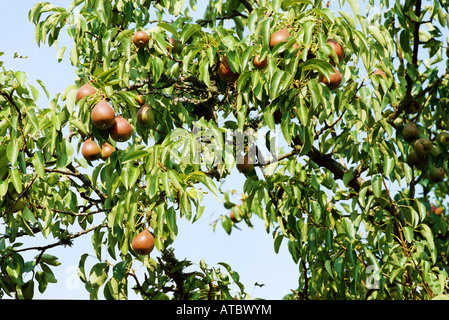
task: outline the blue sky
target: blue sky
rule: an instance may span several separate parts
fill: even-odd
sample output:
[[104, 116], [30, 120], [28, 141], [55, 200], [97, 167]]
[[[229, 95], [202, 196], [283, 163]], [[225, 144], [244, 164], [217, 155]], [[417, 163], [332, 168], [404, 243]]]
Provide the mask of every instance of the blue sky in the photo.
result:
[[[211, 267], [222, 261], [230, 264], [233, 270], [239, 273], [241, 281], [252, 298], [280, 299], [292, 289], [296, 289], [299, 272], [288, 251], [284, 242], [278, 254], [274, 253], [272, 235], [266, 233], [263, 221], [257, 218], [252, 218], [253, 230], [240, 223], [241, 230], [234, 229], [230, 235], [226, 234], [219, 223], [214, 233], [211, 223], [229, 211], [212, 199], [206, 199], [206, 209], [201, 219], [193, 224], [179, 218], [179, 233], [173, 245], [177, 258], [189, 260], [197, 264], [203, 259]], [[65, 58], [61, 63], [57, 63], [56, 50], [45, 45], [38, 47], [34, 35], [34, 27], [28, 20], [28, 13], [37, 0], [21, 0], [19, 1], [3, 1], [0, 13], [0, 24], [2, 31], [0, 35], [0, 51], [6, 53], [1, 58], [6, 69], [26, 71], [27, 81], [34, 85], [37, 79], [43, 81], [52, 98], [58, 93], [63, 92], [68, 86], [73, 84], [76, 78], [74, 70], [67, 57], [72, 44], [60, 41], [59, 46], [68, 45]], [[81, 255], [86, 251], [93, 255], [85, 263], [92, 264], [98, 262], [93, 254], [90, 234], [76, 239], [72, 247], [57, 247], [46, 252], [57, 256], [62, 264], [54, 269], [58, 283], [49, 285], [44, 294], [35, 293], [35, 298], [78, 299], [88, 299], [88, 294], [81, 282], [76, 280], [75, 273]], [[244, 181], [239, 173], [234, 172], [233, 179], [229, 181], [226, 187], [241, 192]], [[53, 239], [46, 240], [36, 236], [36, 238], [20, 239], [28, 246], [41, 245], [54, 242]], [[50, 3], [67, 8], [71, 1], [65, 0], [54, 0]], [[42, 93], [38, 104], [40, 108], [45, 107], [48, 102]], [[30, 252], [23, 256], [31, 258], [38, 252]], [[21, 59], [13, 59], [14, 53], [27, 58]], [[154, 250], [151, 256], [157, 256], [158, 252]], [[130, 289], [130, 298], [136, 298]], [[134, 268], [139, 269], [139, 263], [135, 263]], [[265, 286], [254, 286], [256, 282]], [[134, 284], [130, 278], [130, 285]]]

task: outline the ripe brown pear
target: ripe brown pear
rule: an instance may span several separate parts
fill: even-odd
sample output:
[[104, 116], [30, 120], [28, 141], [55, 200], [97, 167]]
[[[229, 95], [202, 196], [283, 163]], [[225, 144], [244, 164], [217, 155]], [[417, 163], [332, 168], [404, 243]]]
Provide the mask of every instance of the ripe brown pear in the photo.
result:
[[132, 135], [133, 130], [131, 125], [128, 120], [119, 115], [120, 116], [116, 116], [113, 124], [110, 128], [109, 131], [110, 137], [114, 140], [118, 142], [124, 142], [128, 140]]
[[100, 100], [95, 106], [92, 110], [91, 114], [91, 118], [94, 125], [98, 128], [104, 130], [108, 129], [113, 125], [115, 118], [115, 112], [114, 110], [109, 103], [105, 100]]
[[144, 31], [137, 31], [133, 36], [133, 41], [134, 45], [138, 48], [143, 48], [147, 46], [149, 42], [149, 38], [148, 34]]
[[138, 111], [137, 114], [137, 121], [140, 125], [144, 126], [148, 126], [152, 124], [154, 120], [154, 113], [152, 109], [147, 105], [143, 105]]
[[410, 166], [419, 166], [427, 161], [427, 156], [420, 156], [413, 150], [412, 150], [409, 155], [407, 162]]
[[243, 158], [243, 163], [239, 161], [236, 165], [238, 171], [242, 173], [250, 173], [254, 168], [254, 163], [251, 162], [247, 153]]
[[169, 41], [170, 45], [168, 47], [167, 45], [167, 50], [169, 53], [178, 54], [182, 51], [182, 45], [181, 41], [172, 37], [170, 37], [168, 41]]
[[151, 253], [154, 247], [154, 238], [150, 231], [147, 229], [145, 229], [134, 237], [132, 241], [132, 250], [139, 255], [147, 255]]
[[329, 81], [322, 73], [320, 76], [320, 82], [321, 82], [327, 86], [330, 90], [334, 90], [338, 88], [340, 86], [342, 79], [341, 73], [339, 72], [338, 68], [336, 68], [335, 66], [333, 67], [335, 72], [330, 74]]
[[260, 56], [258, 53], [253, 59], [253, 66], [257, 69], [261, 70], [266, 68], [268, 64], [267, 56], [264, 60], [260, 60]]
[[143, 106], [145, 103], [145, 97], [142, 95], [137, 95], [135, 98], [136, 103], [140, 106]]
[[88, 161], [93, 161], [99, 159], [101, 156], [101, 150], [99, 146], [91, 139], [87, 139], [83, 144], [82, 146], [82, 150], [81, 151], [84, 158]]
[[96, 89], [91, 85], [88, 83], [83, 85], [77, 90], [76, 97], [76, 102], [77, 102], [84, 98], [84, 97], [93, 95], [96, 93]]
[[343, 47], [340, 43], [333, 39], [328, 39], [327, 42], [332, 48], [337, 56], [339, 61], [338, 60], [339, 64], [344, 58], [345, 54]]
[[409, 122], [404, 127], [402, 131], [402, 134], [405, 141], [410, 142], [411, 142], [419, 138], [419, 131], [418, 127], [415, 123]]
[[228, 83], [233, 82], [237, 80], [239, 76], [239, 74], [235, 72], [233, 72], [230, 66], [226, 55], [225, 54], [222, 58], [218, 67], [218, 75], [220, 79]]
[[278, 44], [282, 42], [286, 42], [289, 36], [289, 32], [288, 28], [284, 28], [275, 32], [270, 36], [270, 40], [269, 43], [270, 49], [272, 49]]
[[235, 223], [239, 221], [237, 218], [235, 213], [233, 212], [236, 210], [240, 210], [240, 206], [238, 205], [235, 206], [231, 209], [229, 217], [231, 220], [231, 221]]
[[116, 151], [116, 148], [108, 142], [105, 142], [101, 147], [101, 157], [104, 161], [105, 160], [110, 157], [111, 154], [115, 151]]

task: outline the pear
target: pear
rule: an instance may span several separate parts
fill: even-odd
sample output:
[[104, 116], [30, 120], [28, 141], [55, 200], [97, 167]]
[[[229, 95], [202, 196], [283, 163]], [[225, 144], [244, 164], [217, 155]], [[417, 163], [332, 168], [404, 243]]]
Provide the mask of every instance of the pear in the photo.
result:
[[96, 89], [91, 85], [88, 83], [83, 85], [77, 90], [76, 97], [76, 102], [80, 101], [82, 99], [87, 96], [90, 96], [96, 93]]
[[289, 36], [289, 31], [286, 27], [282, 29], [275, 32], [270, 36], [270, 40], [269, 43], [270, 49], [273, 49], [275, 46], [276, 45], [282, 42], [286, 42]]
[[132, 248], [137, 254], [142, 255], [147, 255], [151, 253], [154, 247], [154, 238], [152, 234], [150, 233], [148, 229], [145, 229], [134, 237], [132, 241]]
[[429, 139], [425, 138], [421, 138], [417, 140], [416, 140], [414, 144], [414, 150], [418, 156], [424, 157], [428, 155], [431, 152], [432, 148], [432, 143]]
[[449, 145], [449, 132], [444, 131], [444, 132], [439, 133], [437, 137], [437, 141], [444, 145], [444, 146], [448, 147]]
[[336, 68], [335, 66], [333, 67], [335, 72], [330, 74], [329, 81], [322, 73], [320, 76], [320, 82], [321, 82], [327, 86], [330, 90], [334, 90], [336, 89], [340, 86], [342, 79], [341, 73], [339, 72], [338, 68]]
[[402, 131], [403, 137], [405, 141], [410, 142], [415, 140], [419, 138], [419, 131], [418, 127], [415, 123], [409, 122], [404, 126], [404, 127]]
[[239, 75], [238, 73], [233, 72], [230, 66], [227, 58], [226, 55], [224, 55], [219, 65], [218, 70], [218, 75], [220, 79], [228, 83], [236, 81], [238, 79]]
[[104, 161], [105, 160], [115, 151], [116, 151], [116, 148], [108, 142], [105, 142], [101, 147], [101, 157]]
[[104, 130], [108, 129], [114, 124], [115, 116], [115, 112], [111, 105], [105, 100], [100, 100], [91, 111], [91, 118], [94, 125], [98, 128]]
[[143, 105], [138, 111], [137, 114], [137, 121], [140, 125], [144, 126], [148, 126], [153, 123], [154, 119], [154, 113], [152, 109], [147, 105]]
[[432, 182], [437, 183], [443, 181], [445, 176], [445, 172], [444, 168], [436, 166], [432, 166], [434, 167], [431, 167], [428, 173], [429, 180]]
[[344, 59], [345, 53], [343, 48], [341, 44], [335, 40], [333, 39], [328, 39], [327, 42], [332, 48], [337, 56], [339, 61], [338, 61], [339, 63]]
[[260, 56], [258, 53], [253, 59], [253, 66], [257, 69], [261, 70], [267, 67], [268, 63], [268, 61], [266, 57], [264, 60], [260, 60]]
[[144, 31], [137, 31], [133, 36], [133, 40], [132, 38], [134, 45], [138, 48], [143, 48], [147, 46], [149, 42], [149, 38], [148, 34]]
[[118, 142], [124, 142], [128, 140], [129, 140], [132, 135], [132, 127], [128, 120], [119, 115], [119, 116], [115, 117], [115, 120], [109, 131], [109, 133], [112, 139]]
[[250, 173], [254, 168], [254, 163], [251, 163], [250, 158], [249, 160], [248, 154], [246, 154], [243, 159], [243, 163], [239, 162], [238, 162], [236, 166], [238, 171], [242, 173]]
[[91, 139], [87, 139], [83, 144], [82, 149], [81, 149], [83, 157], [88, 161], [93, 161], [99, 159], [101, 156], [101, 150], [99, 146]]

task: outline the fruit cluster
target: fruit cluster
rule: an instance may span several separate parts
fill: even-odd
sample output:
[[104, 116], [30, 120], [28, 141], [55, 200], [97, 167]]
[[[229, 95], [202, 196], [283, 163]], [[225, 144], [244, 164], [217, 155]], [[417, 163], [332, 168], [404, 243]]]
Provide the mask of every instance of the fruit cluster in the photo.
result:
[[[101, 130], [107, 131], [110, 137], [117, 142], [125, 142], [131, 138], [133, 130], [131, 125], [127, 119], [120, 115], [116, 115], [115, 111], [111, 105], [104, 98], [96, 103], [91, 112], [91, 119], [94, 126]], [[89, 161], [93, 161], [101, 158], [101, 159], [105, 160], [115, 151], [115, 147], [107, 141], [103, 143], [101, 147], [90, 138], [89, 138], [84, 141], [81, 151], [84, 158]], [[86, 97], [94, 95], [97, 91], [93, 86], [88, 83], [80, 87], [77, 92], [76, 97], [77, 102]]]
[[[115, 110], [107, 100], [104, 98], [97, 102], [92, 109], [90, 116], [93, 126], [104, 132], [107, 132], [109, 137], [116, 142], [124, 142], [130, 139], [133, 133], [133, 129], [129, 121], [120, 115], [116, 115]], [[81, 150], [83, 157], [88, 161], [93, 161], [99, 159], [105, 160], [117, 149], [107, 141], [100, 146], [90, 137], [83, 142]], [[151, 232], [147, 228], [134, 236], [131, 245], [134, 252], [139, 255], [146, 255], [150, 254], [154, 247], [154, 238]], [[144, 96], [140, 94], [136, 96], [135, 101], [140, 107], [137, 113], [137, 123], [143, 127], [148, 127], [154, 122], [154, 113], [152, 109], [146, 102]], [[149, 43], [149, 35], [144, 31], [136, 31], [132, 39], [134, 44], [139, 50], [145, 48]], [[83, 98], [95, 95], [98, 91], [90, 84], [88, 83], [83, 85], [77, 90], [76, 97], [77, 102], [81, 101]], [[167, 51], [172, 53], [179, 52], [182, 47], [179, 41], [173, 38], [169, 39], [170, 46], [167, 46]]]
[[[402, 130], [402, 136], [404, 140], [412, 145], [413, 147], [408, 156], [407, 163], [411, 166], [419, 167], [428, 165], [428, 159], [430, 154], [433, 153], [435, 160], [437, 157], [438, 149], [430, 139], [426, 137], [420, 137], [419, 127], [415, 123], [409, 122], [405, 124]], [[438, 165], [436, 161], [433, 161], [427, 171], [427, 177], [430, 182], [437, 183], [443, 181], [445, 177], [445, 171], [443, 167]], [[444, 132], [437, 137], [437, 143], [439, 142], [444, 145], [449, 145], [449, 139]]]
[[[334, 56], [330, 54], [330, 61], [334, 69], [334, 73], [331, 73], [328, 78], [321, 74], [319, 80], [331, 90], [337, 89], [341, 84], [342, 80], [342, 76], [337, 66], [344, 60], [345, 54], [343, 47], [340, 43], [333, 39], [329, 38], [326, 43], [332, 48], [338, 61], [335, 61]], [[220, 79], [225, 82], [230, 83], [236, 81], [240, 77], [238, 73], [233, 71], [230, 66], [226, 55], [223, 55], [222, 59], [220, 62], [217, 73]], [[269, 44], [271, 50], [277, 45], [284, 42], [287, 42], [290, 35], [289, 29], [285, 27], [271, 34]], [[252, 60], [253, 66], [257, 69], [261, 70], [267, 67], [268, 63], [267, 57], [261, 61], [261, 57], [258, 53]], [[302, 52], [296, 43], [292, 46], [298, 50], [298, 55]]]
[[[91, 116], [92, 124], [100, 130], [106, 131], [111, 139], [117, 142], [124, 142], [130, 139], [133, 133], [133, 129], [129, 121], [120, 115], [116, 115], [115, 110], [107, 100], [103, 99], [96, 103], [91, 112]], [[116, 149], [113, 145], [106, 141], [100, 146], [90, 138], [84, 141], [81, 151], [84, 158], [89, 161], [100, 159], [106, 160]], [[137, 123], [144, 127], [151, 125], [154, 120], [154, 113], [151, 107], [145, 103], [145, 98], [141, 95], [137, 95], [135, 100], [140, 107], [137, 113]], [[149, 43], [149, 35], [144, 31], [138, 31], [134, 33], [132, 40], [135, 46], [139, 49], [145, 48]], [[86, 97], [94, 95], [98, 91], [90, 84], [88, 83], [83, 85], [77, 90], [76, 97], [77, 102]], [[170, 46], [166, 46], [169, 52], [181, 49], [180, 42], [173, 38], [169, 39]]]
[[[337, 89], [342, 84], [342, 76], [339, 70], [338, 65], [344, 60], [345, 56], [344, 47], [334, 39], [328, 38], [326, 44], [330, 46], [334, 54], [329, 55], [330, 62], [333, 66], [334, 72], [330, 74], [328, 78], [322, 74], [319, 75], [319, 80], [331, 90]], [[232, 70], [227, 57], [225, 53], [222, 57], [217, 70], [218, 77], [223, 81], [227, 83], [232, 83], [238, 80], [239, 76], [238, 72]], [[279, 43], [287, 42], [291, 35], [290, 34], [289, 28], [285, 27], [271, 34], [269, 44], [270, 49], [273, 50]], [[252, 63], [255, 69], [262, 70], [268, 66], [268, 58], [266, 57], [262, 60], [260, 54], [256, 54], [252, 59]], [[237, 169], [242, 173], [248, 173], [254, 170], [254, 166], [252, 163], [248, 163], [248, 159], [246, 154], [245, 158], [245, 162], [237, 164]], [[297, 43], [294, 43], [293, 48], [298, 51], [298, 56], [302, 51]], [[312, 58], [315, 54], [307, 54]], [[275, 110], [275, 114], [278, 114], [279, 110]], [[380, 70], [375, 72], [381, 72]]]

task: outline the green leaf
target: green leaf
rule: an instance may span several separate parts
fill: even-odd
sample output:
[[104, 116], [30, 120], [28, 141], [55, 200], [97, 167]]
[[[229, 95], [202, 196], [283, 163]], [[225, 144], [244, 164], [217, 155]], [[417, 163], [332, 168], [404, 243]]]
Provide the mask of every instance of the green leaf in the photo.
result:
[[22, 176], [17, 169], [12, 169], [11, 172], [11, 179], [14, 187], [17, 192], [18, 193], [20, 194], [22, 192], [23, 188]]
[[258, 12], [255, 10], [253, 10], [249, 16], [247, 22], [247, 26], [249, 30], [251, 33], [255, 33], [256, 28], [256, 24], [258, 20]]
[[265, 48], [269, 48], [270, 37], [271, 33], [270, 25], [270, 21], [269, 19], [265, 19], [262, 24], [262, 35], [263, 47]]
[[379, 28], [373, 25], [370, 25], [368, 28], [369, 32], [376, 40], [382, 47], [386, 47], [387, 45], [384, 35], [381, 32]]
[[395, 160], [394, 158], [387, 155], [384, 155], [384, 159], [383, 166], [384, 174], [385, 176], [389, 176], [393, 170], [395, 166]]
[[316, 8], [314, 11], [316, 14], [322, 17], [326, 20], [332, 23], [335, 23], [335, 17], [333, 13], [330, 9], [326, 8], [321, 8], [323, 9]]
[[177, 235], [178, 231], [176, 220], [176, 213], [173, 207], [171, 207], [166, 211], [167, 217], [167, 225], [169, 229], [172, 233], [172, 237]]
[[148, 155], [148, 151], [146, 150], [136, 150], [128, 153], [123, 157], [122, 162], [124, 164], [129, 162], [134, 161], [138, 159]]
[[281, 6], [282, 1], [280, 0], [273, 0], [272, 3], [272, 11], [275, 12], [279, 11], [279, 10]]
[[80, 132], [86, 136], [90, 135], [88, 133], [88, 131], [86, 125], [81, 121], [80, 120], [75, 118], [72, 118], [69, 120], [70, 124], [71, 124], [77, 128]]
[[232, 222], [230, 218], [228, 216], [222, 215], [221, 218], [221, 222], [224, 229], [227, 234], [231, 234], [232, 228]]
[[426, 240], [428, 249], [429, 249], [431, 255], [432, 263], [435, 263], [437, 258], [437, 254], [434, 242], [434, 240], [432, 232], [429, 226], [425, 224], [421, 224], [421, 233], [424, 237]]
[[408, 243], [410, 243], [412, 242], [414, 237], [414, 233], [413, 228], [409, 227], [411, 226], [407, 226], [403, 228], [403, 233], [405, 238]]
[[347, 236], [349, 241], [351, 242], [354, 240], [355, 236], [355, 230], [354, 226], [352, 222], [349, 218], [345, 217], [342, 222], [343, 223], [343, 227]]
[[374, 192], [375, 197], [381, 197], [382, 191], [382, 177], [379, 173], [378, 175], [375, 175], [372, 180], [373, 194]]
[[155, 47], [158, 52], [163, 55], [167, 54], [167, 48], [166, 50], [167, 44], [163, 35], [162, 33], [158, 33], [156, 34], [155, 43]]
[[8, 144], [7, 149], [7, 157], [11, 165], [15, 165], [15, 161], [16, 162], [20, 149], [19, 151], [19, 146], [16, 139], [14, 139]]
[[276, 71], [271, 79], [269, 93], [270, 99], [274, 100], [281, 92], [282, 88], [280, 88], [280, 84], [285, 73], [283, 70], [278, 69]]
[[201, 26], [197, 24], [186, 24], [183, 28], [183, 29], [180, 36], [180, 40], [182, 43], [186, 43], [197, 31], [201, 30]]
[[280, 246], [284, 237], [282, 234], [276, 234], [276, 236], [274, 240], [274, 249], [276, 253], [279, 253]]
[[16, 71], [14, 75], [15, 75], [16, 80], [18, 81], [21, 86], [24, 86], [25, 85], [26, 77], [26, 73], [22, 71]]
[[37, 255], [36, 254], [35, 259], [36, 259], [40, 256], [40, 263], [45, 263], [52, 266], [57, 266], [61, 264], [58, 260], [58, 257], [48, 254], [45, 253], [41, 255]]
[[179, 35], [176, 28], [171, 24], [164, 22], [160, 22], [159, 24], [158, 22], [158, 27], [160, 27], [166, 30], [171, 33], [171, 34], [177, 38], [179, 38]]
[[37, 79], [36, 82], [40, 83], [39, 84], [46, 94], [47, 98], [50, 98], [50, 94], [47, 90], [44, 84], [41, 80]]
[[21, 215], [24, 220], [30, 223], [32, 223], [36, 222], [36, 221], [35, 217], [33, 213], [28, 207], [29, 206], [25, 206], [22, 211]]
[[329, 275], [334, 279], [334, 275], [333, 275], [331, 262], [330, 260], [326, 260], [325, 263], [325, 268]]
[[297, 99], [297, 104], [296, 102], [297, 108], [299, 104], [299, 106], [298, 110], [299, 116], [300, 121], [303, 126], [306, 126], [310, 123], [308, 122], [309, 116], [309, 109], [303, 99]]
[[95, 287], [99, 287], [104, 284], [108, 276], [109, 265], [106, 263], [96, 263], [92, 268], [89, 277], [89, 281], [91, 285]]
[[125, 188], [129, 190], [133, 188], [140, 174], [140, 168], [128, 164], [122, 168], [121, 175], [121, 179]]
[[212, 180], [203, 172], [199, 171], [196, 171], [191, 173], [184, 179], [186, 183], [187, 182], [191, 180], [195, 180], [205, 185], [214, 195], [218, 195], [218, 190], [216, 186]]
[[67, 47], [64, 46], [64, 47], [59, 48], [57, 52], [57, 58], [58, 62], [61, 62], [63, 58], [65, 51]]
[[347, 0], [357, 20], [360, 15], [361, 13], [360, 6], [357, 0]]
[[274, 117], [273, 115], [274, 111], [272, 108], [266, 107], [263, 113], [264, 120], [266, 124], [267, 124], [270, 129], [274, 130], [275, 128], [275, 122]]
[[31, 109], [27, 110], [27, 116], [36, 131], [39, 131], [40, 129], [39, 123], [34, 109]]
[[315, 22], [313, 21], [307, 21], [304, 25], [303, 27], [304, 31], [304, 36], [303, 40], [305, 45], [308, 46], [312, 43], [313, 37], [313, 29], [315, 25]]
[[158, 82], [162, 74], [164, 64], [160, 57], [154, 56], [150, 60], [150, 69], [153, 77], [153, 81], [156, 82]]
[[149, 188], [147, 192], [150, 197], [151, 198], [152, 198], [157, 194], [158, 190], [159, 182], [159, 178], [157, 174], [153, 174], [149, 176], [149, 182], [148, 186]]
[[332, 65], [328, 62], [323, 60], [317, 59], [310, 59], [305, 62], [301, 63], [299, 66], [302, 72], [301, 76], [302, 80], [307, 74], [306, 71], [312, 70], [317, 71], [321, 73], [328, 78], [330, 74], [335, 72]]
[[344, 268], [345, 264], [344, 261], [344, 257], [341, 257], [341, 256], [337, 258], [336, 259], [334, 262], [334, 267], [337, 273], [337, 275], [339, 278], [343, 278], [344, 274]]

